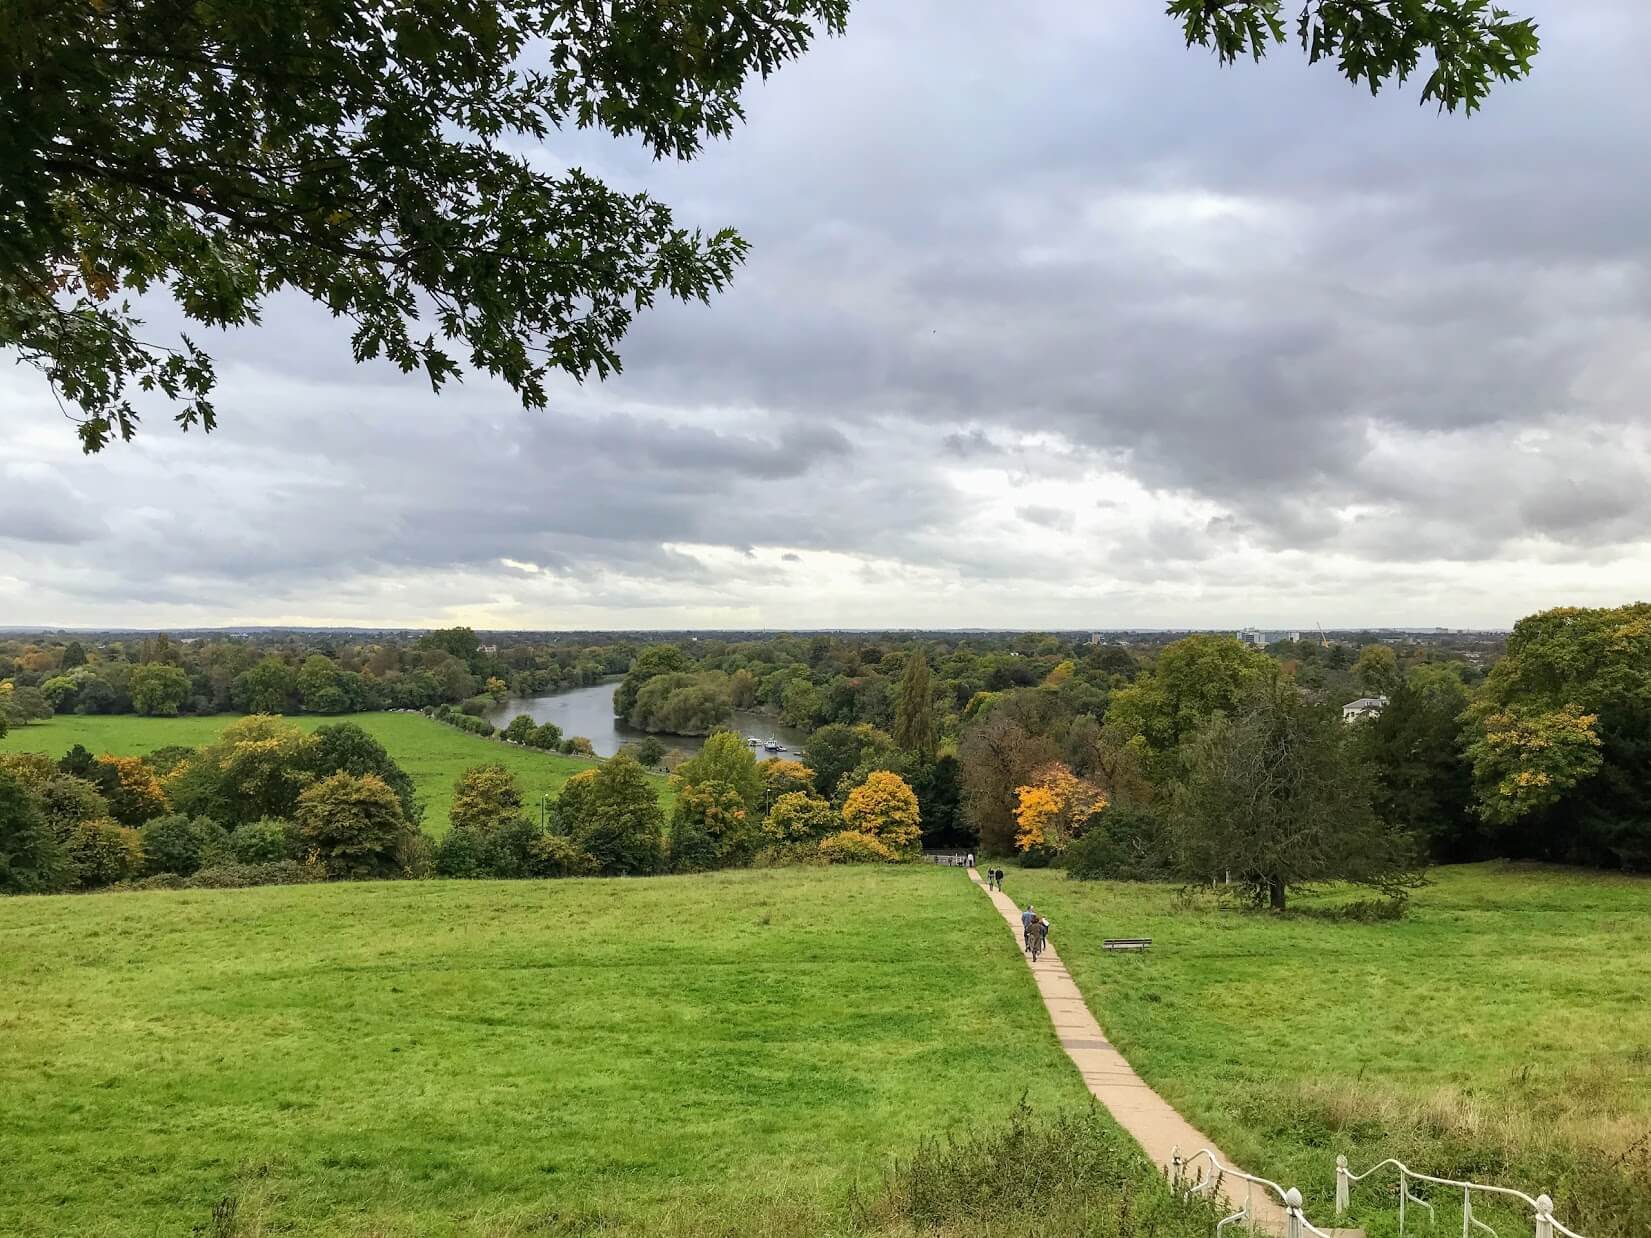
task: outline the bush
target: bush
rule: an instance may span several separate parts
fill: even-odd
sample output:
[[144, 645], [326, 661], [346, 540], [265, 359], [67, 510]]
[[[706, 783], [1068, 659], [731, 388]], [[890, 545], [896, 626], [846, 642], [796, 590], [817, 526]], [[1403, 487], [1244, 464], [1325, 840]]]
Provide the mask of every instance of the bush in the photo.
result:
[[223, 889], [270, 885], [288, 885], [310, 883], [324, 880], [325, 874], [320, 867], [289, 860], [257, 864], [224, 864], [202, 869], [192, 877], [180, 880], [174, 888], [189, 889]]
[[1156, 1235], [1160, 1238], [1207, 1238], [1218, 1215], [1207, 1200], [1182, 1201], [1144, 1159], [1137, 1146], [1093, 1105], [1087, 1110], [1040, 1119], [1023, 1103], [1001, 1127], [922, 1142], [910, 1158], [898, 1158], [885, 1177], [883, 1189], [860, 1217], [867, 1230], [982, 1235], [1011, 1232], [1110, 1238]]
[[138, 874], [142, 864], [143, 850], [139, 832], [110, 818], [81, 822], [70, 835], [68, 841], [69, 857], [83, 887], [92, 888], [127, 880]]
[[294, 838], [295, 828], [293, 824], [277, 818], [264, 818], [240, 826], [229, 835], [228, 848], [236, 863], [247, 865], [270, 863], [295, 858]]
[[1367, 923], [1397, 921], [1406, 917], [1409, 907], [1408, 895], [1401, 892], [1395, 896], [1386, 898], [1368, 898], [1327, 906], [1296, 907], [1292, 913], [1324, 920]]
[[594, 756], [594, 749], [592, 743], [588, 738], [581, 736], [574, 736], [566, 738], [562, 743], [561, 749], [564, 754], [573, 755]]
[[892, 863], [899, 859], [895, 852], [873, 836], [855, 830], [842, 830], [823, 839], [818, 843], [818, 854], [825, 862], [834, 864], [857, 863]]
[[487, 851], [486, 840], [476, 831], [468, 829], [453, 829], [436, 844], [435, 872], [442, 877], [461, 879], [472, 879], [486, 876]]
[[477, 695], [465, 699], [459, 706], [460, 711], [465, 715], [479, 718], [493, 708], [497, 703], [490, 695]]
[[1154, 812], [1145, 808], [1112, 804], [1102, 811], [1083, 835], [1072, 842], [1065, 855], [1067, 876], [1082, 880], [1109, 879], [1135, 881], [1162, 880], [1168, 875], [1166, 845], [1162, 822]]
[[206, 817], [189, 817], [179, 812], [148, 821], [139, 831], [143, 849], [143, 873], [150, 876], [168, 872], [188, 877], [209, 862], [220, 862], [228, 858], [228, 835], [217, 823]]
[[593, 874], [598, 867], [595, 858], [571, 839], [560, 835], [542, 834], [534, 842], [529, 875], [536, 877], [573, 877]]
[[752, 860], [752, 866], [758, 868], [773, 868], [822, 863], [822, 858], [818, 842], [809, 841], [773, 844], [764, 847], [755, 854]]

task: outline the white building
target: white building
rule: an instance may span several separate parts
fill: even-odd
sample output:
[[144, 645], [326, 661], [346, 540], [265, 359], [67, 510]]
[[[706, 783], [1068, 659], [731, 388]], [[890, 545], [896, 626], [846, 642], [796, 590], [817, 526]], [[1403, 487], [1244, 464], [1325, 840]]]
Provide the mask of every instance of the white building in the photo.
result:
[[1366, 717], [1377, 717], [1388, 702], [1388, 698], [1384, 696], [1362, 698], [1345, 704], [1342, 708], [1343, 723], [1350, 723]]

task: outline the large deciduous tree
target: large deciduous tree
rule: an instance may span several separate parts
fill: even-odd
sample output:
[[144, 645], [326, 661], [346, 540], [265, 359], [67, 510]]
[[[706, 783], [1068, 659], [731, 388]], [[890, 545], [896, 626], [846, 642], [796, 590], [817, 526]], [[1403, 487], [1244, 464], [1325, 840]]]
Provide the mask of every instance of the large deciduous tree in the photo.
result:
[[1646, 811], [1651, 802], [1651, 603], [1608, 609], [1560, 608], [1521, 619], [1508, 639], [1506, 656], [1493, 667], [1474, 705], [1467, 754], [1472, 764], [1479, 814], [1494, 831], [1505, 854], [1635, 869], [1651, 866], [1651, 828]]
[[[742, 115], [742, 85], [801, 54], [820, 33], [843, 30], [850, 0], [478, 0], [316, 0], [287, 4], [202, 4], [187, 0], [8, 4], [0, 50], [0, 342], [46, 374], [61, 398], [78, 409], [80, 438], [88, 452], [135, 433], [140, 391], [166, 398], [183, 427], [215, 425], [213, 361], [188, 333], [169, 343], [147, 335], [129, 297], [165, 288], [188, 320], [210, 327], [255, 324], [268, 295], [294, 289], [348, 322], [356, 360], [382, 357], [440, 387], [467, 363], [508, 383], [527, 407], [543, 407], [552, 372], [603, 376], [620, 367], [618, 346], [635, 314], [661, 297], [703, 300], [726, 285], [747, 247], [733, 230], [691, 231], [648, 194], [616, 191], [581, 169], [547, 170], [531, 148], [562, 127], [594, 128], [637, 140], [658, 157], [693, 158], [706, 137], [726, 137]], [[1447, 109], [1477, 107], [1492, 80], [1522, 77], [1538, 47], [1534, 27], [1478, 0], [1309, 0], [1296, 32], [1310, 59], [1332, 58], [1347, 77], [1375, 88], [1435, 61], [1421, 95]], [[1167, 0], [1186, 37], [1229, 62], [1284, 40], [1283, 0]]]
[[336, 773], [310, 786], [298, 797], [295, 815], [300, 839], [305, 846], [314, 850], [329, 877], [351, 879], [393, 876], [401, 870], [407, 845], [414, 835], [394, 792], [377, 776]]
[[1212, 714], [1187, 747], [1184, 779], [1174, 788], [1169, 815], [1171, 861], [1177, 874], [1187, 881], [1231, 880], [1258, 902], [1283, 911], [1290, 887], [1329, 881], [1355, 882], [1396, 894], [1413, 881], [1414, 847], [1409, 836], [1383, 823], [1373, 811], [1370, 771], [1354, 754], [1351, 738], [1333, 707], [1308, 701], [1291, 685], [1280, 681], [1261, 686], [1236, 712]]
[[162, 716], [176, 716], [189, 695], [190, 683], [188, 675], [180, 668], [162, 663], [155, 662], [138, 665], [131, 673], [129, 687], [134, 712], [141, 715]]

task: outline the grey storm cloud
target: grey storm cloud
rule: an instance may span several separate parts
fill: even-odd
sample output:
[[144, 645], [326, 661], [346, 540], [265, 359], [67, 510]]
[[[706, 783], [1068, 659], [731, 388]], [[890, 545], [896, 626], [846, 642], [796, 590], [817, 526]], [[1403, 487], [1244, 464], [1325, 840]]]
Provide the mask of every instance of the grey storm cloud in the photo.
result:
[[[731, 289], [707, 306], [664, 305], [641, 316], [624, 346], [625, 372], [604, 384], [556, 383], [547, 412], [525, 413], [499, 385], [474, 376], [440, 396], [383, 365], [354, 366], [338, 322], [292, 296], [271, 303], [262, 329], [207, 335], [223, 373], [219, 433], [178, 436], [157, 411], [137, 443], [82, 459], [47, 393], [16, 370], [1, 377], [0, 522], [0, 609], [17, 614], [42, 578], [78, 612], [118, 621], [121, 601], [287, 614], [318, 590], [423, 615], [447, 598], [396, 599], [395, 580], [458, 573], [478, 596], [558, 582], [595, 606], [651, 608], [678, 592], [732, 608], [764, 590], [793, 590], [794, 613], [815, 613], [808, 554], [855, 555], [867, 589], [931, 570], [962, 584], [1078, 573], [1121, 605], [1151, 605], [1149, 586], [1178, 581], [1223, 605], [1382, 581], [1418, 600], [1452, 596], [1434, 561], [1572, 560], [1646, 547], [1650, 525], [1651, 277], [1651, 94], [1637, 53], [1651, 41], [1651, 10], [1640, 0], [1523, 0], [1546, 41], [1532, 81], [1499, 89], [1471, 120], [1416, 107], [1416, 82], [1375, 99], [1290, 52], [1229, 70], [1184, 47], [1157, 6], [1034, 5], [1006, 23], [999, 0], [916, 0], [854, 9], [848, 31], [750, 91], [748, 125], [689, 165], [655, 164], [632, 145], [558, 134], [551, 157], [662, 197], [692, 226], [738, 225], [754, 249]], [[1111, 489], [1053, 500], [1040, 491], [1103, 473], [1161, 506], [1142, 516]], [[996, 522], [972, 524], [989, 483], [1003, 504]], [[933, 622], [971, 618], [936, 601]], [[1067, 537], [1081, 556], [1041, 545]]]

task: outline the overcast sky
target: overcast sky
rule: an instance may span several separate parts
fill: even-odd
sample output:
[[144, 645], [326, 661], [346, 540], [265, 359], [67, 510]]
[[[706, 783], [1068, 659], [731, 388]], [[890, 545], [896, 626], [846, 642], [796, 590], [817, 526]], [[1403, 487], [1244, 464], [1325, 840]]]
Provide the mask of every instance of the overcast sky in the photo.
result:
[[687, 224], [739, 227], [754, 248], [733, 289], [707, 307], [666, 307], [639, 321], [625, 344], [626, 373], [604, 384], [555, 386], [549, 411], [525, 413], [508, 390], [474, 376], [439, 397], [386, 364], [353, 366], [346, 331], [299, 299], [272, 302], [263, 327], [209, 339], [220, 363], [220, 430], [207, 438], [154, 418], [136, 441], [89, 458], [32, 371], [0, 369], [0, 624], [174, 626], [265, 622], [556, 628], [925, 626], [1506, 625], [1533, 609], [1651, 598], [1651, 78], [1651, 7], [1642, 0], [1516, 0], [1545, 38], [1533, 80], [1497, 90], [1471, 120], [1417, 107], [1419, 81], [1374, 98], [1293, 52], [1227, 70], [1186, 48], [1155, 3], [860, 0], [847, 30], [748, 95], [748, 126], [691, 165], [652, 164], [640, 150], [574, 137], [548, 152], [625, 186], [655, 189]]

